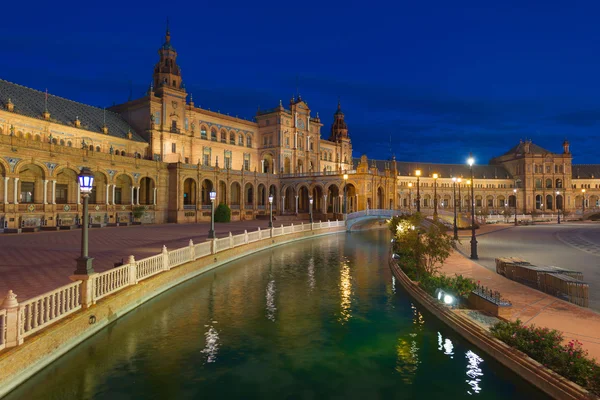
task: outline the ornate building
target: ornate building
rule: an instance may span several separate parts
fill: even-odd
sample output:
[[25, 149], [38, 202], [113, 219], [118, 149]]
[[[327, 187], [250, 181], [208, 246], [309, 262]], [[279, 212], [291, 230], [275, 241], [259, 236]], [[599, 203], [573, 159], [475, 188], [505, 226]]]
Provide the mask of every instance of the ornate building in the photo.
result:
[[[206, 221], [210, 219], [210, 191], [215, 190], [219, 201], [231, 206], [233, 219], [252, 219], [269, 212], [268, 196], [274, 195], [274, 214], [308, 213], [312, 197], [315, 219], [340, 218], [346, 202], [348, 212], [370, 208], [413, 208], [416, 200], [416, 170], [421, 169], [421, 205], [427, 210], [433, 207], [433, 173], [437, 173], [437, 201], [441, 209], [451, 207], [453, 200], [452, 177], [469, 177], [468, 167], [462, 165], [426, 164], [353, 159], [349, 131], [339, 101], [327, 139], [321, 137], [322, 120], [300, 96], [269, 110], [260, 110], [251, 121], [196, 107], [185, 86], [168, 28], [146, 96], [106, 109], [97, 108], [0, 80], [0, 171], [4, 179], [0, 184], [0, 220], [6, 230], [70, 228], [78, 223], [82, 210], [76, 176], [82, 166], [89, 166], [95, 174], [95, 187], [90, 198], [92, 223], [98, 226], [131, 223], [133, 210], [139, 207], [145, 212], [140, 222], [150, 223]], [[484, 166], [474, 166], [476, 208], [492, 211], [516, 205], [520, 211], [565, 209], [573, 210], [583, 203], [581, 188], [586, 188], [586, 208], [598, 207], [600, 165], [571, 165], [572, 157], [566, 140], [561, 154], [552, 153], [526, 140]], [[460, 208], [466, 207], [469, 200], [464, 181], [458, 186], [464, 191], [456, 200]]]

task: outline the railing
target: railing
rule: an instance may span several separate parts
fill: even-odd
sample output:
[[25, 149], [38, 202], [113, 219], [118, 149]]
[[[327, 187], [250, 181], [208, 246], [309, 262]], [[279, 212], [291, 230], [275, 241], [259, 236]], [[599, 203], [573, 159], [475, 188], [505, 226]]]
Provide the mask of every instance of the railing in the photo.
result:
[[92, 277], [93, 302], [94, 302], [115, 292], [130, 284], [129, 264], [100, 273]]
[[191, 261], [190, 247], [187, 246], [182, 248], [168, 252], [169, 262], [169, 268], [173, 268], [180, 265], [185, 263]]
[[[80, 293], [81, 281], [78, 281], [59, 288], [53, 291], [33, 298], [19, 304], [18, 311], [18, 321], [19, 327], [18, 334], [18, 338], [22, 339], [34, 333], [57, 320], [65, 317], [81, 308]], [[6, 334], [6, 327], [3, 327], [3, 335]]]
[[7, 323], [6, 324], [7, 313], [6, 309], [1, 309], [0, 312], [0, 350], [4, 349], [6, 345]]
[[364, 216], [383, 217], [387, 217], [389, 218], [393, 216], [407, 213], [407, 210], [402, 210], [380, 209], [366, 209], [368, 210], [359, 211], [347, 214], [346, 220], [356, 219]]
[[159, 254], [154, 256], [137, 261], [136, 275], [137, 281], [142, 280], [161, 272], [165, 269], [164, 266], [164, 258], [163, 254]]
[[[309, 224], [293, 225], [242, 233], [208, 241], [195, 245], [191, 240], [188, 246], [169, 251], [164, 247], [162, 253], [137, 261], [131, 256], [125, 265], [100, 273], [90, 275], [88, 280], [78, 281], [28, 300], [20, 304], [16, 300], [16, 296], [10, 291], [3, 303], [5, 308], [0, 308], [0, 350], [7, 347], [8, 342], [11, 346], [21, 344], [26, 337], [84, 307], [88, 307], [100, 300], [128, 286], [135, 285], [140, 281], [196, 259], [238, 246], [277, 236], [319, 229], [345, 226], [345, 221], [328, 221]], [[8, 321], [15, 321], [15, 325], [11, 330]]]

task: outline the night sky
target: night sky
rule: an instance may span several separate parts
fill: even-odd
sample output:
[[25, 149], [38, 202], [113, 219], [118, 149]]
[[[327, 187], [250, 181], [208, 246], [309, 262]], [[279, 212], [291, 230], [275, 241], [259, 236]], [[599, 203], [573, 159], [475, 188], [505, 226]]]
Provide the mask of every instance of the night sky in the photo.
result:
[[393, 152], [398, 160], [463, 163], [471, 150], [479, 163], [485, 163], [527, 138], [549, 150], [562, 153], [562, 140], [569, 139], [576, 164], [600, 163], [597, 132], [600, 125], [600, 2], [503, 1], [406, 1], [374, 2], [308, 0], [303, 2], [249, 1], [191, 2], [74, 2], [8, 1], [2, 7], [0, 78], [94, 106], [108, 106], [128, 100], [131, 83], [134, 98], [141, 97], [150, 83], [158, 48], [164, 41], [166, 18], [170, 18], [171, 34], [188, 92], [193, 94], [195, 105], [251, 119], [258, 109], [277, 107], [280, 98], [285, 106], [297, 91], [324, 123], [323, 138], [327, 138], [339, 96], [349, 127], [355, 155], [387, 160]]

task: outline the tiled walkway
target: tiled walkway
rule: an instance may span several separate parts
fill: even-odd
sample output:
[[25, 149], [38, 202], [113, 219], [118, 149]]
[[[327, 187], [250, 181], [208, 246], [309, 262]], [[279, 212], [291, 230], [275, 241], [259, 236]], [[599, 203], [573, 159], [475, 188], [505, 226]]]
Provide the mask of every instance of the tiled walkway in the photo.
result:
[[[0, 234], [0, 303], [8, 290], [13, 290], [21, 301], [41, 294], [71, 282], [68, 277], [73, 274], [76, 264], [75, 259], [80, 256], [81, 230], [44, 232], [21, 234]], [[96, 272], [101, 272], [111, 268], [122, 259], [127, 260], [130, 255], [134, 255], [137, 260], [160, 253], [164, 244], [169, 249], [176, 249], [187, 245], [190, 239], [197, 243], [207, 240], [209, 226], [208, 222], [198, 224], [172, 224], [120, 227], [93, 228], [89, 232], [89, 255], [94, 258], [93, 265]], [[255, 231], [258, 227], [268, 229], [268, 220], [254, 220], [215, 225], [217, 237], [227, 236], [230, 231], [234, 234], [242, 233], [246, 230]], [[275, 222], [276, 227], [282, 225]]]
[[[561, 300], [503, 277], [470, 260], [458, 252], [454, 252], [442, 267], [442, 272], [449, 275], [460, 274], [478, 281], [483, 285], [498, 291], [513, 304], [512, 320], [520, 319], [527, 325], [532, 324], [562, 331], [567, 340], [576, 339], [580, 341], [593, 357], [600, 361], [600, 314]], [[479, 234], [485, 234], [498, 229], [511, 229], [506, 225], [493, 225], [491, 226], [483, 226]], [[466, 250], [469, 244], [470, 232], [462, 231], [460, 235], [462, 243], [461, 250]]]

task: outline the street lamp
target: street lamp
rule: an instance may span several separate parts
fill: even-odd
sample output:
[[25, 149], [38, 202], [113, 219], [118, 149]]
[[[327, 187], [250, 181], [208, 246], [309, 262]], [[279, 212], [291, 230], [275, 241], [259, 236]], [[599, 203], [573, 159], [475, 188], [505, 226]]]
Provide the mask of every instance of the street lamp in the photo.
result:
[[310, 206], [309, 211], [310, 219], [310, 223], [313, 223], [312, 206], [313, 208], [313, 200], [312, 196], [309, 196], [309, 200]]
[[270, 206], [270, 215], [269, 228], [273, 228], [273, 196], [271, 193], [268, 198]]
[[515, 226], [518, 226], [517, 217], [517, 188], [513, 189], [514, 197], [514, 214], [515, 214], [514, 218], [514, 222]]
[[453, 206], [454, 218], [453, 226], [454, 234], [454, 240], [458, 240], [457, 216], [456, 203], [456, 187], [457, 179], [458, 178], [454, 177], [452, 178], [453, 184], [453, 188], [454, 208]]
[[417, 170], [416, 169], [415, 174], [417, 177], [417, 212], [421, 213], [420, 212], [420, 199], [421, 201], [420, 192], [420, 182], [421, 170]]
[[211, 202], [211, 227], [208, 234], [208, 239], [212, 239], [216, 238], [215, 234], [214, 223], [214, 214], [215, 210], [214, 203], [216, 199], [217, 193], [213, 190], [209, 192], [209, 194]]
[[467, 161], [470, 168], [471, 182], [471, 211], [472, 223], [471, 227], [472, 233], [471, 242], [471, 254], [470, 258], [474, 260], [478, 260], [477, 249], [477, 242], [475, 232], [475, 213], [474, 206], [475, 208], [474, 189], [474, 182], [473, 169], [474, 159], [471, 154]]
[[457, 179], [458, 187], [458, 199], [459, 213], [462, 213], [462, 200], [460, 192], [461, 182], [462, 182], [462, 178], [458, 177]]
[[79, 175], [77, 176], [81, 194], [83, 201], [83, 218], [82, 225], [81, 248], [81, 253], [80, 257], [76, 259], [77, 265], [74, 275], [89, 275], [94, 273], [92, 265], [93, 258], [88, 256], [88, 233], [89, 223], [88, 204], [89, 196], [93, 189], [94, 176], [91, 170], [87, 167], [82, 167]]
[[586, 189], [583, 189], [581, 190], [583, 199], [582, 200], [582, 220], [584, 219], [585, 207], [585, 195]]
[[411, 213], [412, 191], [412, 186], [413, 186], [412, 182], [410, 182], [408, 183], [409, 191], [409, 197], [408, 201], [409, 213]]
[[557, 191], [556, 194], [557, 195], [556, 199], [557, 217], [557, 223], [560, 224], [560, 209], [558, 205], [558, 196], [560, 195], [560, 191]]
[[347, 212], [347, 190], [346, 186], [347, 184], [348, 174], [344, 174], [343, 176], [344, 182], [344, 196], [343, 213], [346, 214]]
[[437, 198], [437, 184], [438, 174], [436, 173], [433, 174], [434, 184], [434, 211], [433, 218], [434, 216], [434, 221], [438, 219], [437, 207], [438, 203]]

